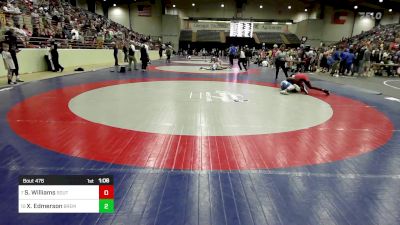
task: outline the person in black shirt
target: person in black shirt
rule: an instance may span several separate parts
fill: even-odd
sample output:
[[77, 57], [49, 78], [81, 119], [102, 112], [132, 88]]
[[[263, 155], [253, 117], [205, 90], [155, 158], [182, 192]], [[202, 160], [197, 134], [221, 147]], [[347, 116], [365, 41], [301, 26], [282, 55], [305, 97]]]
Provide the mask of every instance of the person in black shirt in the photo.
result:
[[13, 60], [15, 67], [14, 73], [16, 76], [16, 82], [23, 82], [23, 81], [19, 79], [19, 67], [18, 63], [17, 54], [20, 50], [18, 49], [17, 42], [17, 38], [15, 35], [13, 30], [11, 29], [5, 32], [5, 41], [8, 45], [9, 47], [9, 51]]
[[62, 71], [61, 72], [64, 70], [64, 66], [63, 68], [59, 63], [59, 54], [57, 50], [58, 48], [58, 46], [55, 42], [52, 46], [50, 53], [51, 53], [51, 59], [53, 63], [54, 67], [53, 73], [54, 72]]
[[252, 55], [253, 55], [251, 50], [247, 47], [245, 51], [246, 60], [247, 66], [248, 69], [250, 66]]
[[141, 56], [140, 60], [142, 61], [142, 70], [143, 72], [146, 71], [148, 62], [149, 62], [149, 56], [147, 52], [147, 50], [145, 46], [145, 44], [142, 44], [140, 51], [141, 52]]
[[162, 58], [163, 51], [165, 47], [165, 46], [163, 43], [161, 46], [160, 44], [159, 51], [159, 56], [161, 60]]
[[110, 43], [113, 45], [113, 54], [115, 62], [114, 67], [114, 71], [110, 71], [113, 72], [118, 72], [118, 65], [119, 67], [118, 60], [118, 48], [116, 43], [114, 42]]
[[351, 75], [353, 76], [355, 72], [356, 73], [359, 74], [360, 69], [363, 67], [363, 63], [364, 51], [365, 51], [364, 49], [359, 47], [356, 51], [355, 56], [354, 62], [353, 63], [353, 67]]
[[124, 57], [124, 62], [128, 62], [128, 49], [124, 43], [123, 49]]

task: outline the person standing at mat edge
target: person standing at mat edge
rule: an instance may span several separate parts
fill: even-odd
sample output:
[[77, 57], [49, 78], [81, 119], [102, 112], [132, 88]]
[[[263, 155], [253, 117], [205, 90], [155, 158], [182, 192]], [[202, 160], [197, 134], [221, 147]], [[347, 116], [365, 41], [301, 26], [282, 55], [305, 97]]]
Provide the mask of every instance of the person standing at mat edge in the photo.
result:
[[247, 68], [250, 68], [252, 56], [253, 56], [253, 51], [251, 50], [250, 49], [247, 45], [246, 47], [245, 53], [246, 57], [246, 60]]
[[8, 45], [8, 51], [11, 55], [14, 65], [15, 66], [14, 73], [16, 76], [16, 82], [23, 82], [23, 81], [19, 79], [19, 66], [17, 57], [17, 53], [21, 50], [18, 49], [17, 42], [17, 38], [15, 34], [14, 33], [13, 29], [11, 29], [5, 32], [5, 40]]
[[59, 54], [57, 50], [58, 49], [58, 45], [55, 43], [54, 43], [51, 48], [50, 53], [51, 54], [51, 58], [54, 68], [53, 72], [59, 72], [57, 71], [63, 72], [64, 68], [65, 67], [62, 67], [59, 63]]
[[128, 44], [126, 43], [123, 44], [123, 50], [122, 48], [124, 55], [124, 62], [128, 62], [128, 49], [126, 45]]
[[114, 71], [112, 71], [112, 72], [116, 71], [114, 72], [118, 72], [118, 65], [119, 67], [118, 60], [118, 48], [116, 43], [114, 42], [110, 43], [113, 45], [113, 54], [115, 62], [114, 67]]
[[15, 66], [11, 55], [9, 51], [9, 47], [8, 44], [4, 43], [2, 45], [1, 53], [4, 63], [4, 65], [7, 70], [8, 85], [9, 84], [15, 84], [18, 82], [13, 82], [12, 79], [13, 75], [15, 75]]
[[234, 59], [237, 54], [237, 50], [235, 46], [231, 45], [228, 51], [229, 57], [230, 66], [231, 68], [233, 67], [233, 63]]
[[141, 52], [141, 56], [140, 60], [142, 61], [142, 72], [146, 71], [148, 62], [149, 62], [149, 57], [145, 44], [142, 44], [140, 51]]
[[173, 51], [171, 45], [168, 45], [166, 49], [166, 57], [167, 55], [166, 63], [171, 63], [171, 59], [170, 61], [171, 58], [172, 52]]
[[135, 52], [136, 50], [134, 45], [134, 41], [130, 41], [130, 45], [128, 50], [129, 58], [129, 62], [128, 71], [131, 71], [132, 69], [132, 60], [134, 65], [134, 70], [137, 70], [137, 61], [135, 56]]
[[286, 46], [283, 43], [280, 47], [280, 48], [276, 53], [275, 57], [276, 75], [275, 80], [277, 80], [279, 72], [279, 70], [281, 67], [286, 77], [288, 77], [287, 70], [285, 66], [286, 59], [287, 55], [285, 49]]
[[162, 59], [163, 51], [165, 48], [165, 44], [162, 44], [159, 48], [159, 58]]
[[247, 64], [245, 52], [244, 48], [241, 48], [239, 51], [239, 60], [238, 64], [241, 71], [242, 70], [242, 66], [241, 66], [242, 64], [244, 68], [247, 72], [247, 67], [246, 63]]

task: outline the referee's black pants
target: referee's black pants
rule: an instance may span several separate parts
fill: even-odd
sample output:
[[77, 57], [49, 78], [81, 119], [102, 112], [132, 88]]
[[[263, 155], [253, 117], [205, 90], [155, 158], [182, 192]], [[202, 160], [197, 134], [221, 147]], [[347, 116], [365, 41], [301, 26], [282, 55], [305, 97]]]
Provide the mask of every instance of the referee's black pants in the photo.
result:
[[285, 61], [282, 61], [277, 59], [275, 63], [276, 69], [276, 77], [275, 79], [279, 78], [278, 77], [280, 67], [281, 68], [282, 68], [283, 71], [286, 77], [288, 77], [287, 70], [285, 66]]

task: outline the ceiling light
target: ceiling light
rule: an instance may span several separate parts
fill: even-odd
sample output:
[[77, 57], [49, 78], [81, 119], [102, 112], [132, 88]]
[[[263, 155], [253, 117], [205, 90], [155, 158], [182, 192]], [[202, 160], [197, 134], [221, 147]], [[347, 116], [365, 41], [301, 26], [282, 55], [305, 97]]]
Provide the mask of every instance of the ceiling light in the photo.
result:
[[272, 22], [273, 25], [277, 25], [279, 23], [277, 22]]
[[287, 25], [291, 25], [293, 23], [289, 22], [286, 22]]
[[306, 12], [308, 12], [308, 9], [303, 10]]
[[193, 8], [195, 5], [195, 3], [192, 3]]
[[260, 5], [259, 8], [262, 9], [263, 7], [263, 5]]
[[392, 12], [392, 9], [387, 10], [390, 12]]
[[221, 4], [221, 7], [224, 7], [224, 4]]
[[173, 7], [174, 8], [177, 6], [174, 4]]
[[291, 5], [289, 5], [288, 7], [289, 11], [291, 9]]
[[358, 9], [358, 6], [356, 5], [355, 4], [354, 9]]
[[113, 6], [115, 7], [116, 5], [114, 2]]
[[382, 1], [384, 0], [379, 0], [380, 3], [384, 2]]

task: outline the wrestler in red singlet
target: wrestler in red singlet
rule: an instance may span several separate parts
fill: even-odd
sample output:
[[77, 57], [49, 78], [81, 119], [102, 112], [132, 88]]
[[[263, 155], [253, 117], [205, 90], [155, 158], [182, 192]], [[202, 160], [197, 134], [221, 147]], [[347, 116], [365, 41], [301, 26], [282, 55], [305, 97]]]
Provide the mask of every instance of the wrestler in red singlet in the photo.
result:
[[288, 78], [287, 80], [293, 84], [297, 84], [301, 89], [304, 93], [308, 94], [308, 92], [307, 88], [316, 90], [324, 92], [327, 95], [331, 94], [330, 93], [328, 90], [315, 87], [311, 85], [310, 79], [308, 75], [303, 73], [297, 73]]

